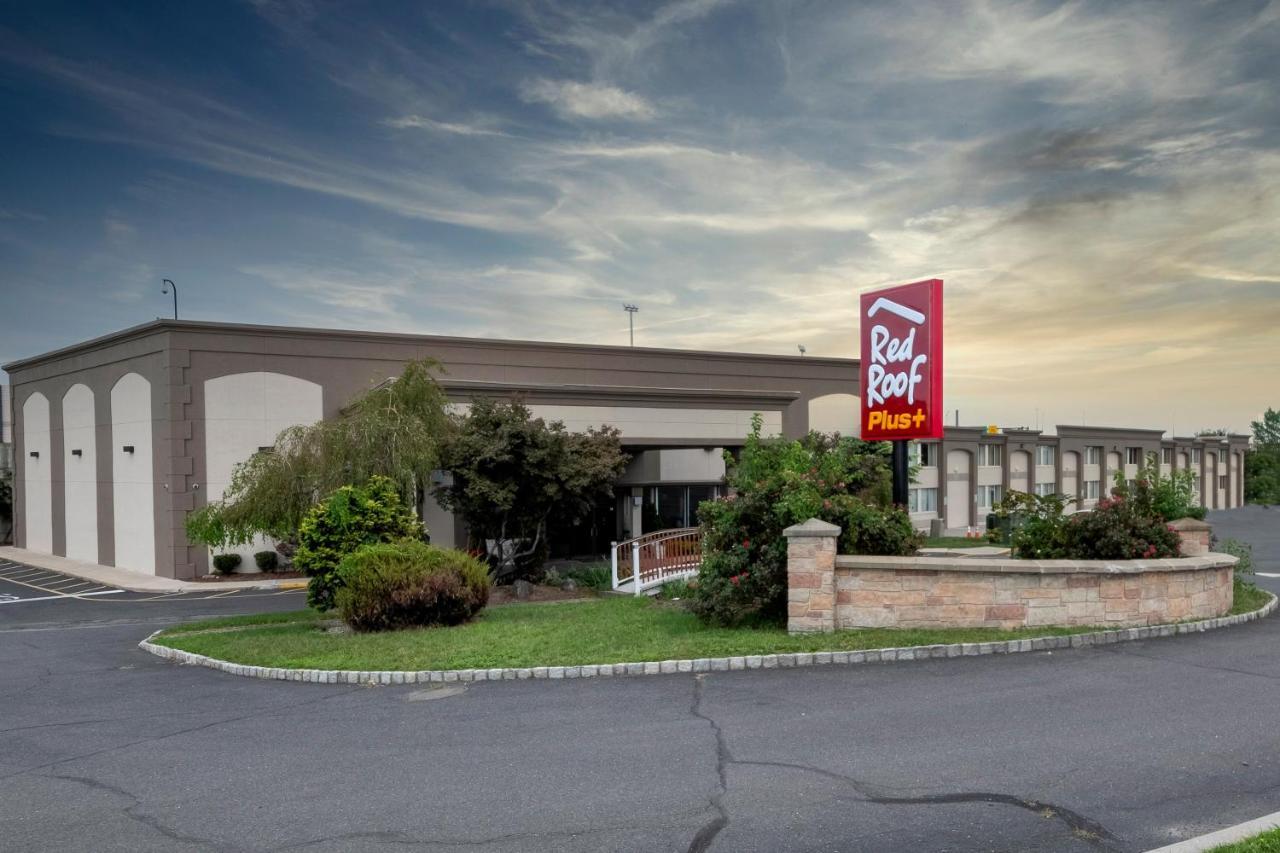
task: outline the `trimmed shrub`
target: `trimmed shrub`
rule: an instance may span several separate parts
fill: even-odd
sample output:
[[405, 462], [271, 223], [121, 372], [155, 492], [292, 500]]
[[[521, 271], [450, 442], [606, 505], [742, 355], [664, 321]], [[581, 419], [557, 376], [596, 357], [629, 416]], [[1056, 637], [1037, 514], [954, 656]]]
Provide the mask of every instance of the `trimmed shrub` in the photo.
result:
[[814, 433], [797, 442], [762, 438], [758, 416], [738, 460], [726, 455], [727, 481], [734, 493], [720, 500], [703, 502], [698, 510], [703, 536], [703, 558], [691, 609], [709, 623], [729, 625], [750, 621], [780, 623], [786, 620], [787, 585], [785, 528], [814, 517], [842, 526], [840, 553], [906, 555], [915, 553], [922, 541], [905, 511], [888, 505], [891, 479], [888, 445]]
[[264, 572], [272, 572], [276, 571], [279, 565], [279, 555], [274, 551], [263, 551], [254, 553], [254, 559], [255, 563], [260, 570]]
[[1138, 470], [1132, 488], [1127, 482], [1122, 471], [1117, 471], [1114, 477], [1113, 495], [1137, 500], [1165, 521], [1170, 522], [1186, 517], [1202, 520], [1206, 517], [1206, 508], [1195, 502], [1195, 481], [1193, 472], [1183, 469], [1165, 475], [1162, 471], [1156, 455], [1152, 452]]
[[317, 609], [328, 610], [334, 606], [334, 595], [341, 583], [337, 570], [342, 560], [363, 545], [406, 539], [422, 539], [426, 532], [411, 509], [402, 504], [396, 485], [388, 478], [375, 475], [364, 487], [346, 486], [338, 489], [308, 512], [299, 529], [299, 545], [294, 557], [294, 566], [309, 577], [308, 604]]
[[464, 552], [434, 547], [418, 540], [404, 540], [400, 542], [366, 545], [344, 558], [337, 572], [341, 583], [335, 594], [336, 605], [342, 619], [354, 630], [364, 632], [389, 630], [436, 625], [455, 625], [469, 620], [487, 604], [490, 587], [487, 565]]
[[234, 553], [225, 553], [215, 555], [212, 561], [213, 567], [218, 574], [226, 575], [230, 574], [241, 564], [242, 560], [241, 555]]
[[1065, 557], [1071, 559], [1149, 559], [1177, 557], [1181, 555], [1181, 540], [1177, 533], [1148, 507], [1133, 499], [1121, 497], [1112, 497], [1100, 501], [1094, 510], [1069, 516], [1064, 527]]

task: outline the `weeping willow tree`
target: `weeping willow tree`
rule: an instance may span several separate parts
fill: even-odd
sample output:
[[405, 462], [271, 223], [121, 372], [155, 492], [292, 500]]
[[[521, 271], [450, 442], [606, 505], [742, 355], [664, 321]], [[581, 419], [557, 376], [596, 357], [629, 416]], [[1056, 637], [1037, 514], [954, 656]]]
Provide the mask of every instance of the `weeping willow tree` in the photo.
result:
[[235, 468], [223, 499], [190, 513], [185, 524], [190, 539], [215, 547], [249, 544], [260, 533], [280, 540], [292, 537], [305, 514], [320, 498], [345, 485], [363, 484], [376, 474], [392, 480], [406, 505], [418, 507], [434, 470], [439, 467], [440, 446], [451, 426], [446, 410], [447, 398], [433, 375], [440, 366], [431, 360], [409, 362], [401, 376], [377, 385], [349, 404], [336, 418], [283, 430], [269, 451], [258, 452]]

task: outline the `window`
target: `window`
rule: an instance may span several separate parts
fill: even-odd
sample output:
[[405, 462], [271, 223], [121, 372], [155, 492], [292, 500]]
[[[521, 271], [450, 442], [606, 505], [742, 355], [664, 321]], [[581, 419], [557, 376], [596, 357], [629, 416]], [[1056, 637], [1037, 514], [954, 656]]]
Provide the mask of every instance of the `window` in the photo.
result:
[[1202, 460], [1202, 452], [1200, 448], [1194, 448], [1192, 451], [1192, 463], [1196, 465], [1200, 464]]
[[1100, 493], [1100, 482], [1097, 480], [1089, 480], [1084, 482], [1084, 500], [1098, 500]]
[[1228, 475], [1220, 475], [1219, 478], [1219, 489], [1227, 489], [1229, 486], [1228, 479]]
[[1092, 465], [1097, 465], [1101, 464], [1102, 452], [1103, 448], [1099, 446], [1090, 446], [1085, 448], [1085, 464]]
[[1049, 445], [1041, 445], [1037, 447], [1036, 460], [1036, 464], [1042, 466], [1051, 466], [1055, 464], [1056, 458], [1056, 448]]
[[1197, 474], [1193, 476], [1192, 484], [1193, 482], [1193, 497], [1198, 499], [1202, 492], [1202, 485], [1201, 477]]
[[914, 464], [922, 468], [932, 468], [937, 466], [937, 459], [938, 445], [935, 443], [925, 443], [913, 442], [911, 446], [912, 452], [912, 460]]
[[1161, 460], [1162, 464], [1172, 466], [1174, 459], [1174, 449], [1170, 447], [1164, 447], [1162, 450]]
[[909, 493], [908, 509], [910, 513], [924, 513], [937, 511], [937, 504], [938, 488], [910, 488]]
[[1002, 496], [1002, 487], [998, 485], [986, 485], [978, 487], [978, 507], [981, 509], [990, 509], [996, 505], [1000, 500]]
[[1001, 446], [992, 444], [984, 444], [979, 446], [978, 462], [979, 466], [996, 467], [1000, 467], [1002, 459]]
[[1050, 482], [1037, 482], [1035, 485], [1035, 494], [1039, 496], [1048, 496], [1056, 493], [1055, 484]]
[[1142, 464], [1143, 460], [1143, 452], [1141, 447], [1129, 447], [1127, 450], [1127, 464], [1136, 466]]

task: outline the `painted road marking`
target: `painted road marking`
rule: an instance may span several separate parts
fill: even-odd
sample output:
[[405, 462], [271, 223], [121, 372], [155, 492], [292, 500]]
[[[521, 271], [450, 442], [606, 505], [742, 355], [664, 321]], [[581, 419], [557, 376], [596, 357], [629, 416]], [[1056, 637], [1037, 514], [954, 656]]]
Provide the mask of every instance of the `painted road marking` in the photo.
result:
[[1270, 578], [1280, 578], [1280, 573], [1256, 572], [1258, 576]]
[[0, 605], [32, 602], [92, 596], [99, 596], [117, 594], [124, 592], [125, 590], [115, 589], [113, 590], [104, 590], [75, 594], [62, 594], [29, 598], [19, 598], [7, 595], [0, 595]]

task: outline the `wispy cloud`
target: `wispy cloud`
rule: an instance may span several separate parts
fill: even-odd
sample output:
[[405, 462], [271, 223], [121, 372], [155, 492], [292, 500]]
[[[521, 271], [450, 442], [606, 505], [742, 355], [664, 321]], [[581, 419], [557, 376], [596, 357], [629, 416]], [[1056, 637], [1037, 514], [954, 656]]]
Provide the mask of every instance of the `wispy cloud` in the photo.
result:
[[653, 118], [656, 112], [653, 106], [643, 97], [610, 85], [563, 80], [536, 79], [528, 82], [521, 87], [523, 99], [532, 103], [546, 103], [562, 116], [596, 119], [616, 118], [645, 121]]

